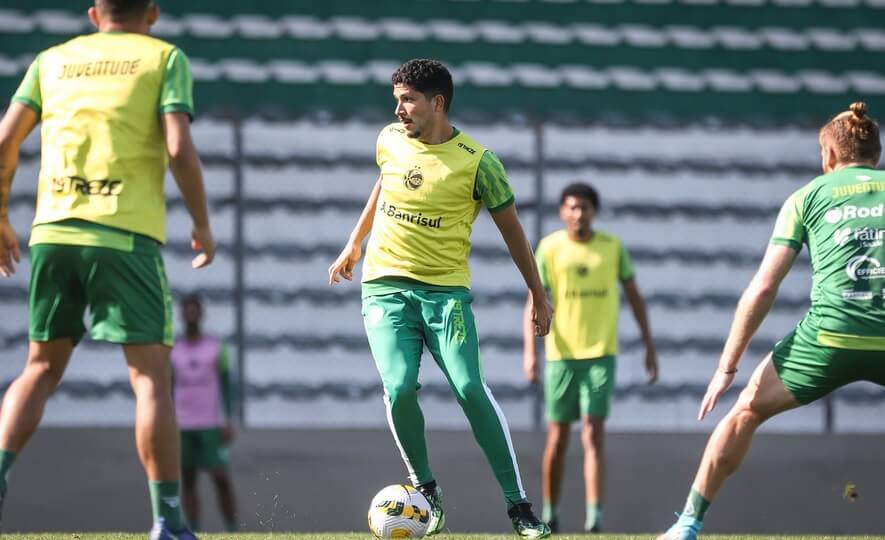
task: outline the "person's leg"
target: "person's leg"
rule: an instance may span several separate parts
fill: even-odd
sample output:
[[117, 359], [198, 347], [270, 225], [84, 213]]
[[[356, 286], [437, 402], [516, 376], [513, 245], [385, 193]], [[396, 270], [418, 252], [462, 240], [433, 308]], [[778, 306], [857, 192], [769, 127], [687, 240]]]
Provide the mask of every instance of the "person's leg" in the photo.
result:
[[583, 369], [579, 371], [580, 377], [580, 406], [582, 418], [582, 444], [584, 452], [584, 472], [586, 509], [585, 530], [591, 532], [600, 532], [602, 527], [605, 474], [605, 462], [604, 445], [605, 421], [609, 414], [611, 398], [615, 387], [616, 369], [614, 356], [607, 356], [582, 362]]
[[[198, 496], [197, 481], [197, 476], [198, 470], [194, 467], [184, 466], [182, 469], [182, 503], [187, 522], [194, 531], [200, 531], [200, 508]], [[186, 444], [184, 440], [182, 444]], [[185, 454], [183, 449], [182, 454]]]
[[184, 529], [185, 525], [180, 502], [180, 444], [171, 389], [170, 348], [164, 345], [156, 344], [137, 345], [131, 344], [123, 346], [129, 370], [130, 380], [136, 400], [135, 425], [137, 450], [149, 482], [154, 521], [158, 523], [162, 520], [166, 527], [172, 530]]
[[215, 487], [219, 506], [224, 521], [225, 531], [234, 533], [238, 528], [238, 523], [234, 493], [228, 467], [229, 461], [229, 450], [223, 439], [222, 428], [200, 430], [200, 435], [202, 440], [200, 458], [200, 466], [208, 471]]
[[415, 306], [408, 300], [406, 292], [382, 296], [366, 298], [363, 303], [363, 313], [366, 331], [370, 347], [385, 393], [384, 398], [389, 426], [407, 468], [410, 480], [416, 487], [431, 483], [434, 479], [429, 464], [424, 433], [424, 417], [417, 400], [419, 366], [423, 345], [423, 338]]
[[431, 516], [426, 534], [430, 536], [440, 533], [445, 523], [445, 515], [442, 506], [442, 493], [435, 480], [429, 465], [424, 429], [424, 418], [417, 399], [419, 367], [424, 343], [424, 334], [420, 317], [420, 307], [412, 291], [405, 291], [400, 293], [364, 298], [362, 311], [366, 331], [373, 358], [382, 381], [388, 423], [407, 469], [411, 483], [427, 498], [431, 506]]
[[544, 387], [545, 412], [548, 423], [548, 435], [542, 463], [542, 491], [543, 499], [542, 520], [548, 524], [555, 533], [558, 528], [558, 507], [564, 470], [571, 423], [580, 418], [580, 370], [575, 370], [576, 362], [571, 360], [545, 361]]
[[592, 532], [599, 532], [602, 525], [603, 494], [605, 471], [604, 448], [604, 440], [605, 418], [596, 416], [585, 416], [582, 420], [582, 434], [581, 438], [584, 455], [584, 475], [586, 508], [585, 531]]
[[73, 348], [73, 340], [66, 338], [43, 342], [30, 342], [27, 362], [24, 369], [6, 391], [0, 411], [0, 498], [5, 496], [7, 489], [8, 474], [16, 457], [35, 431], [42, 417], [47, 400], [60, 381], [70, 358]]
[[502, 489], [508, 507], [526, 501], [525, 495], [506, 419], [485, 383], [480, 363], [478, 338], [473, 314], [470, 308], [471, 296], [466, 293], [425, 293], [421, 293], [421, 306], [428, 348], [447, 379], [470, 424], [474, 437], [485, 454]]
[[31, 247], [31, 267], [28, 297], [29, 348], [27, 361], [22, 373], [7, 389], [0, 412], [0, 504], [7, 491], [8, 474], [17, 456], [36, 429], [42, 417], [47, 400], [62, 378], [74, 347], [84, 334], [83, 316], [86, 306], [85, 295], [78, 275], [79, 249], [75, 246], [65, 246], [38, 244]]
[[735, 472], [743, 460], [749, 448], [756, 430], [766, 420], [777, 414], [801, 406], [795, 397], [787, 390], [779, 379], [769, 355], [757, 368], [733, 408], [720, 422], [712, 434], [704, 453], [693, 487], [704, 499], [711, 502], [728, 476]]
[[502, 490], [508, 509], [507, 513], [517, 534], [524, 537], [539, 538], [549, 536], [550, 528], [535, 516], [526, 498], [506, 418], [485, 383], [479, 359], [479, 346], [474, 317], [470, 305], [472, 298], [468, 292], [443, 293], [422, 291], [415, 296], [421, 299], [421, 314], [423, 319], [425, 339], [431, 353], [446, 377], [471, 426], [474, 436], [484, 453]]
[[542, 491], [543, 501], [542, 520], [550, 525], [553, 532], [557, 532], [558, 518], [558, 509], [565, 464], [571, 424], [567, 422], [548, 421], [548, 430], [542, 465]]
[[[709, 439], [684, 509], [678, 523], [659, 538], [669, 540], [674, 539], [693, 538], [703, 521], [706, 510], [728, 477], [736, 471], [746, 454], [758, 427], [766, 420], [782, 412], [798, 407], [800, 403], [782, 382], [769, 355], [756, 369], [747, 385], [730, 411], [719, 423]], [[685, 525], [691, 526], [695, 532], [686, 535]]]
[[238, 523], [235, 498], [232, 484], [227, 467], [220, 467], [209, 471], [215, 487], [219, 505], [227, 532], [236, 532], [238, 529]]

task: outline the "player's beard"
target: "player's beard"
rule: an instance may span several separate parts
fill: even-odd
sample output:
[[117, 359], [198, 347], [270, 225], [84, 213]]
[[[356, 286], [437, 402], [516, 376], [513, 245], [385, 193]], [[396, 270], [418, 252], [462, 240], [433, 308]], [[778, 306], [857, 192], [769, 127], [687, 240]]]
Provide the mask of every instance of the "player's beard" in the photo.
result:
[[406, 131], [406, 135], [410, 138], [416, 139], [420, 137], [422, 132], [414, 123], [411, 123], [409, 127], [404, 126]]
[[412, 119], [400, 118], [400, 122], [404, 129], [407, 137], [415, 139], [420, 138], [422, 131]]

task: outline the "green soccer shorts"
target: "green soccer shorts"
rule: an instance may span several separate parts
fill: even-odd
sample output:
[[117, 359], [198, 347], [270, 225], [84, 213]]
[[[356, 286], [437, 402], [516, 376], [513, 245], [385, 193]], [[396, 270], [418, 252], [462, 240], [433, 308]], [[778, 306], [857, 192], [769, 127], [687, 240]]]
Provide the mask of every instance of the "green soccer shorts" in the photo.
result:
[[775, 345], [772, 354], [772, 362], [781, 381], [789, 392], [802, 404], [810, 403], [849, 383], [860, 381], [869, 381], [885, 387], [885, 351], [874, 351], [832, 348], [819, 344], [817, 340], [818, 328], [814, 316], [808, 314], [793, 331]]
[[172, 302], [163, 262], [157, 243], [145, 237], [137, 237], [134, 252], [128, 252], [110, 248], [55, 244], [38, 244], [31, 246], [31, 272], [29, 288], [29, 338], [33, 341], [47, 341], [62, 338], [71, 338], [76, 345], [85, 333], [84, 315], [88, 307], [90, 323], [90, 334], [93, 339], [125, 344], [139, 343], [173, 345]]
[[569, 423], [584, 417], [597, 417], [606, 418], [609, 413], [611, 397], [615, 386], [615, 357], [610, 355], [596, 359], [582, 360], [555, 360], [546, 362], [544, 384], [547, 421], [559, 423]]
[[222, 439], [222, 431], [219, 427], [214, 429], [190, 430], [182, 430], [180, 434], [181, 446], [181, 459], [182, 469], [217, 469], [226, 467], [229, 462], [229, 451]]

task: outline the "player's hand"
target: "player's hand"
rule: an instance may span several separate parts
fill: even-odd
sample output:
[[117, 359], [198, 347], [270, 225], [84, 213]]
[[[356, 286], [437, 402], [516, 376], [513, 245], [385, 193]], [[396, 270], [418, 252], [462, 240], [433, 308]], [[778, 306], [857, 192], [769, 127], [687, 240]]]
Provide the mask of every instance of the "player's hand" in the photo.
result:
[[234, 438], [234, 431], [233, 427], [231, 423], [227, 423], [221, 430], [221, 437], [222, 443], [226, 446], [232, 442]]
[[211, 230], [208, 225], [204, 227], [193, 226], [192, 235], [191, 247], [195, 251], [201, 252], [192, 260], [192, 267], [196, 269], [206, 267], [213, 261], [216, 251], [216, 244]]
[[538, 370], [538, 366], [537, 357], [533, 358], [525, 355], [523, 362], [523, 368], [526, 378], [530, 384], [535, 384], [539, 382]]
[[531, 293], [532, 311], [532, 320], [534, 327], [535, 336], [544, 336], [549, 333], [553, 315], [553, 309], [546, 295], [537, 295]]
[[645, 359], [645, 368], [647, 375], [647, 384], [654, 384], [658, 378], [658, 365], [656, 351], [652, 348], [647, 348]]
[[698, 414], [698, 421], [703, 420], [705, 416], [714, 409], [720, 397], [726, 392], [733, 382], [736, 373], [726, 373], [718, 368], [709, 384]]
[[9, 222], [7, 218], [0, 218], [0, 276], [9, 277], [15, 273], [15, 263], [19, 263], [21, 258], [16, 232]]
[[353, 270], [360, 260], [361, 254], [361, 243], [348, 243], [328, 270], [328, 276], [330, 285], [340, 282], [339, 276], [349, 281], [353, 279]]

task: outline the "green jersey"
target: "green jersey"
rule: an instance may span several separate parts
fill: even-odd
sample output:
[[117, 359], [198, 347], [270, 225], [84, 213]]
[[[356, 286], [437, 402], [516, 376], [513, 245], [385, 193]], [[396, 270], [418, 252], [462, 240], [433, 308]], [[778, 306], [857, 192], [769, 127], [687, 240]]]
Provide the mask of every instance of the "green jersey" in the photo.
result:
[[781, 209], [771, 242], [800, 250], [803, 243], [808, 245], [813, 272], [811, 296], [811, 313], [819, 322], [818, 342], [822, 345], [844, 349], [885, 350], [885, 229], [885, 172], [863, 167], [849, 167], [820, 176], [790, 196]]

